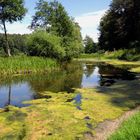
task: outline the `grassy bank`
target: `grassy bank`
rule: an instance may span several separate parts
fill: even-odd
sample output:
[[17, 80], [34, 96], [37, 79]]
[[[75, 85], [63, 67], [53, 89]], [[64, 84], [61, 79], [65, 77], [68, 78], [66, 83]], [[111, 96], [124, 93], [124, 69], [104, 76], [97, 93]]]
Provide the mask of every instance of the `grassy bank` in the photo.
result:
[[0, 57], [0, 75], [17, 74], [26, 74], [40, 72], [48, 71], [58, 68], [58, 65], [56, 61], [48, 58], [34, 57], [18, 56], [20, 57], [12, 57], [6, 58]]
[[132, 140], [136, 140], [140, 139], [140, 112], [137, 113], [132, 117], [128, 120], [124, 122], [118, 130], [113, 134], [112, 135], [108, 140], [129, 140], [127, 139]]
[[90, 58], [98, 60], [109, 60], [116, 59], [120, 60], [133, 61], [140, 61], [140, 54], [138, 53], [136, 52], [138, 51], [131, 49], [133, 50], [121, 50], [110, 52], [109, 51], [105, 52], [101, 52], [90, 54], [83, 54], [78, 58], [87, 59], [85, 58]]

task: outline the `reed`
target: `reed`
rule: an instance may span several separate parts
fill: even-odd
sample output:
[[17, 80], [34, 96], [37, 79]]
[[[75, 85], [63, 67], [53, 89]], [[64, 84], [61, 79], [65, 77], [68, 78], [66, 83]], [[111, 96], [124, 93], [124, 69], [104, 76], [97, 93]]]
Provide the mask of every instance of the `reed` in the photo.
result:
[[0, 75], [4, 75], [17, 74], [27, 74], [41, 72], [45, 72], [54, 70], [59, 68], [58, 63], [54, 60], [49, 58], [35, 57], [20, 56], [16, 57], [18, 56], [14, 57], [12, 57], [6, 58], [0, 57]]

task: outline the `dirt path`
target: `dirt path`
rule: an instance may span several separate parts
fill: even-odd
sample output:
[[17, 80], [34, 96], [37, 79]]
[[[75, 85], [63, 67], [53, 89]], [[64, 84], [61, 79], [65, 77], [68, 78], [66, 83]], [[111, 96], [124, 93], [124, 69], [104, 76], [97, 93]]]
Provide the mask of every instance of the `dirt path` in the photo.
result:
[[107, 140], [108, 136], [112, 134], [121, 124], [124, 120], [126, 120], [137, 112], [140, 111], [140, 106], [135, 109], [129, 111], [123, 114], [120, 118], [110, 121], [106, 121], [98, 125], [97, 128], [95, 128], [96, 135], [93, 137], [89, 135], [87, 135], [86, 140]]

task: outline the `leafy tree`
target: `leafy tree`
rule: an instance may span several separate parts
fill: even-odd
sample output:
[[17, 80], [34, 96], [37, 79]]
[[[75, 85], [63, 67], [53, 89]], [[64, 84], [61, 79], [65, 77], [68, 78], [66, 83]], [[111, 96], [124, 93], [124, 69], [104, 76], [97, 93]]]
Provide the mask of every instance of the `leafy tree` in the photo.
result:
[[73, 25], [72, 32], [71, 36], [66, 36], [62, 37], [62, 47], [66, 48], [65, 49], [66, 53], [65, 59], [68, 60], [72, 58], [73, 57], [78, 57], [78, 56], [82, 51], [83, 53], [83, 45], [82, 38], [80, 30], [81, 30], [80, 25], [79, 27], [78, 23], [73, 22]]
[[74, 56], [76, 56], [81, 52], [82, 48], [82, 39], [79, 25], [76, 23], [75, 23], [73, 19], [69, 17], [68, 13], [66, 12], [64, 6], [63, 8], [62, 4], [57, 1], [49, 2], [43, 0], [39, 0], [39, 1], [37, 4], [36, 10], [37, 10], [34, 16], [31, 24], [31, 28], [35, 30], [39, 29], [44, 30], [50, 34], [52, 34], [60, 37], [61, 39], [61, 47], [63, 47], [65, 51], [65, 59], [69, 59]]
[[48, 2], [43, 0], [39, 0], [38, 4], [37, 2], [37, 7], [35, 9], [37, 10], [35, 14], [35, 16], [33, 16], [33, 19], [31, 24], [31, 28], [34, 29], [40, 28], [40, 27], [44, 29], [48, 32], [52, 32], [52, 33], [57, 35], [60, 36], [69, 36], [72, 32], [71, 27], [72, 29], [72, 22], [70, 18], [64, 8], [61, 4], [62, 3], [56, 2], [58, 1]]
[[91, 37], [87, 36], [86, 36], [84, 40], [85, 52], [85, 53], [92, 54], [90, 53], [94, 53], [98, 50], [95, 49], [97, 49], [96, 46], [96, 45]]
[[140, 27], [140, 1], [138, 0], [113, 0], [110, 6], [110, 8], [102, 19], [100, 25], [100, 35], [99, 40], [100, 46], [102, 49], [109, 50], [125, 48], [129, 49], [130, 48], [134, 47], [134, 45], [130, 45], [135, 43], [133, 42], [140, 42], [140, 31], [139, 33]]
[[59, 59], [57, 60], [62, 60], [65, 55], [65, 51], [64, 48], [60, 47], [61, 43], [61, 38], [55, 35], [49, 34], [46, 32], [42, 31], [38, 31], [28, 36], [27, 43], [29, 55], [34, 56], [40, 56], [54, 58]]
[[[27, 45], [26, 43], [27, 39], [27, 37], [30, 35], [23, 34], [25, 35], [15, 34], [7, 34], [9, 47], [11, 52], [13, 55], [21, 54], [25, 53], [23, 54], [28, 54]], [[4, 34], [0, 34], [0, 45], [1, 43], [0, 48], [0, 54], [3, 56], [5, 56], [5, 53], [3, 48], [5, 47], [5, 36]]]
[[0, 3], [0, 23], [1, 27], [4, 31], [5, 37], [5, 44], [6, 42], [5, 46], [6, 45], [5, 51], [9, 57], [10, 55], [11, 57], [11, 54], [8, 42], [7, 31], [6, 26], [6, 22], [13, 23], [13, 22], [22, 20], [27, 10], [24, 7], [24, 1], [22, 0], [1, 0]]

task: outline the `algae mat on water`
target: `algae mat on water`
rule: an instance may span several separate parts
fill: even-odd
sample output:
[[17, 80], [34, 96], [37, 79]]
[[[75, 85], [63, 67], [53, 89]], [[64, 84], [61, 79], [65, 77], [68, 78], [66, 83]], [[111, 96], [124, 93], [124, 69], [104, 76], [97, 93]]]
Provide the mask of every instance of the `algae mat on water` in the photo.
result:
[[114, 119], [120, 116], [124, 111], [129, 109], [126, 107], [114, 105], [111, 101], [114, 95], [103, 94], [93, 89], [76, 89], [74, 93], [69, 94], [64, 92], [58, 93], [45, 92], [40, 94], [44, 95], [44, 99], [34, 100], [27, 103], [33, 104], [31, 106], [24, 108], [18, 108], [10, 106], [6, 109], [0, 110], [0, 139], [5, 140], [30, 140], [28, 139], [35, 140], [70, 140], [81, 139], [79, 140], [85, 139], [86, 134], [94, 135], [94, 128], [101, 122], [108, 119]]

